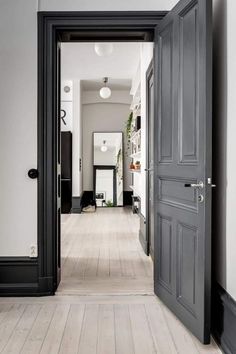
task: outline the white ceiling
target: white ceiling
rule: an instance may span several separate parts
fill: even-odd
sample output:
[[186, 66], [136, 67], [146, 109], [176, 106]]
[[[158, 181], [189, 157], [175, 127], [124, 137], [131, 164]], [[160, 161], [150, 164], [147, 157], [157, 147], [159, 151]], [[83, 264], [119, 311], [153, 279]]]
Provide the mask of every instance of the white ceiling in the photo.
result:
[[61, 56], [61, 66], [62, 70], [61, 75], [62, 80], [85, 80], [82, 87], [86, 90], [98, 89], [101, 85], [103, 76], [109, 78], [110, 87], [114, 89], [130, 89], [131, 85], [131, 81], [137, 69], [140, 55], [140, 43], [120, 42], [116, 42], [114, 45], [114, 51], [109, 57], [99, 57], [94, 50], [94, 43], [62, 43]]
[[177, 0], [119, 0], [121, 1], [113, 0], [65, 0], [38, 0], [38, 11], [151, 11], [170, 10], [177, 2]]

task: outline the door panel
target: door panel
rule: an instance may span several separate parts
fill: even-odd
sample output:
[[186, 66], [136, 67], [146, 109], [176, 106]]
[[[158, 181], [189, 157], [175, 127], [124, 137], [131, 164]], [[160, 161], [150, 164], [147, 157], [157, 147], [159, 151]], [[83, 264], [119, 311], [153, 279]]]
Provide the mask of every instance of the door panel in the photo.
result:
[[199, 133], [198, 129], [199, 123], [198, 119], [199, 117], [198, 107], [199, 103], [199, 79], [198, 81], [199, 73], [199, 62], [198, 51], [199, 45], [198, 38], [199, 28], [198, 30], [199, 18], [198, 3], [194, 1], [189, 8], [185, 9], [185, 11], [181, 12], [179, 21], [180, 25], [180, 66], [179, 103], [179, 138], [180, 142], [179, 159], [181, 163], [198, 163], [199, 139]]
[[163, 29], [160, 33], [160, 40], [158, 45], [160, 52], [160, 63], [162, 70], [160, 78], [161, 82], [161, 88], [159, 100], [160, 104], [159, 108], [161, 113], [160, 116], [158, 132], [159, 132], [159, 150], [158, 148], [159, 156], [159, 163], [168, 163], [169, 161], [173, 161], [173, 121], [174, 123], [173, 114], [173, 109], [172, 105], [173, 101], [173, 64], [172, 60], [173, 56], [173, 23], [169, 22]]
[[160, 215], [159, 213], [158, 217], [159, 231], [158, 229], [159, 243], [159, 250], [158, 254], [159, 264], [158, 271], [160, 284], [172, 295], [173, 289], [172, 264], [173, 240], [172, 219], [168, 216]]
[[[162, 21], [156, 32], [155, 59], [155, 79], [155, 92], [157, 104], [155, 111], [155, 129], [157, 138], [155, 153], [155, 245], [154, 273], [155, 283], [155, 292], [161, 299], [202, 342], [209, 343], [210, 337], [210, 306], [211, 252], [211, 185], [206, 184], [211, 175], [211, 88], [212, 71], [211, 52], [211, 0], [182, 0], [176, 6]], [[203, 185], [196, 186], [202, 181]]]
[[196, 249], [198, 241], [197, 238], [198, 236], [197, 229], [191, 225], [178, 223], [177, 228], [177, 246], [178, 252], [177, 267], [176, 271], [177, 273], [177, 298], [180, 303], [189, 311], [194, 315], [197, 313], [195, 308], [196, 302], [195, 295], [196, 295], [194, 290], [196, 286], [195, 280], [197, 275], [196, 272], [196, 266], [197, 262], [196, 255], [197, 254]]

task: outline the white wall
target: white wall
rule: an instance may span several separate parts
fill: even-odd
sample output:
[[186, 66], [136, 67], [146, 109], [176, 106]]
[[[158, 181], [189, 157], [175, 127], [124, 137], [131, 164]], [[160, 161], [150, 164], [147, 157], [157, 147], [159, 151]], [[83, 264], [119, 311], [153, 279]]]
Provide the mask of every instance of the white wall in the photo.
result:
[[[227, 2], [227, 49], [228, 77], [227, 88], [227, 201], [226, 208], [227, 212], [226, 225], [226, 233], [227, 237], [226, 246], [226, 253], [227, 257], [226, 268], [227, 273], [226, 280], [227, 291], [236, 299], [236, 219], [235, 215], [236, 207], [236, 159], [235, 155], [236, 149], [235, 135], [236, 131], [236, 60], [236, 43], [235, 39], [236, 27], [235, 17], [236, 9], [236, 2], [232, 0]], [[218, 54], [222, 56], [222, 53]]]
[[236, 25], [234, 17], [234, 13], [236, 10], [236, 2], [232, 0], [214, 0], [213, 5], [213, 58], [214, 62], [213, 81], [213, 125], [215, 132], [213, 139], [214, 153], [213, 180], [218, 187], [213, 191], [213, 237], [212, 241], [213, 245], [213, 274], [216, 279], [229, 293], [236, 300], [236, 238], [235, 236], [236, 224], [235, 212], [236, 208], [236, 160], [235, 155], [236, 145], [235, 140], [236, 122], [235, 118], [236, 110], [235, 94], [236, 92], [236, 69], [235, 65], [236, 61], [236, 45], [234, 37], [236, 30]]
[[72, 157], [72, 194], [75, 198], [75, 196], [81, 196], [83, 190], [82, 187], [82, 181], [83, 177], [82, 170], [79, 165], [80, 161], [82, 158], [82, 142], [81, 138], [82, 130], [81, 104], [81, 84], [79, 80], [74, 80], [73, 83], [73, 121], [72, 144], [72, 152], [73, 150]]
[[[28, 179], [27, 174], [28, 169], [37, 165], [37, 26], [37, 10], [43, 11], [82, 10], [158, 10], [169, 9], [175, 4], [177, 0], [131, 0], [127, 1], [107, 0], [94, 1], [74, 0], [40, 0], [37, 6], [37, 0], [16, 1], [12, 0], [5, 0], [0, 3], [0, 64], [1, 76], [0, 85], [1, 109], [0, 164], [1, 168], [0, 179], [1, 212], [0, 217], [0, 255], [10, 256], [15, 255], [21, 256], [29, 254], [29, 247], [37, 241], [37, 181]], [[222, 28], [218, 32], [219, 36], [223, 30], [227, 39], [227, 48], [225, 48], [224, 41], [220, 42], [217, 53], [218, 57], [224, 56], [227, 49], [228, 81], [224, 69], [220, 64], [222, 80], [228, 82], [223, 95], [229, 94], [226, 98], [227, 116], [222, 116], [223, 121], [227, 119], [227, 188], [226, 197], [227, 214], [225, 220], [227, 238], [225, 242], [226, 252], [225, 258], [226, 282], [222, 284], [231, 295], [236, 299], [236, 284], [235, 277], [236, 271], [235, 242], [236, 219], [234, 215], [236, 199], [235, 182], [235, 117], [236, 105], [235, 94], [236, 71], [235, 62], [236, 44], [234, 36], [236, 32], [235, 12], [236, 0], [227, 0], [228, 6], [226, 16], [226, 29]], [[214, 0], [214, 4], [226, 7], [226, 0]], [[218, 15], [218, 26], [220, 29], [223, 18]], [[224, 233], [219, 240], [223, 244]]]
[[[80, 80], [62, 80], [61, 85], [61, 109], [66, 111], [66, 115], [64, 119], [66, 123], [65, 126], [61, 120], [61, 131], [72, 131], [72, 196], [76, 197], [81, 196], [82, 192], [82, 171], [80, 168], [80, 158], [82, 158], [82, 150], [81, 133], [82, 129], [81, 116], [81, 84]], [[65, 92], [63, 88], [66, 86], [70, 87], [70, 92]], [[64, 52], [62, 49], [62, 62], [61, 64], [63, 69]]]
[[28, 179], [27, 173], [29, 169], [37, 167], [37, 12], [36, 2], [31, 0], [18, 1], [9, 0], [0, 2], [0, 78], [0, 117], [1, 121], [0, 136], [0, 197], [1, 201], [0, 212], [0, 256], [22, 256], [29, 255], [30, 246], [37, 243], [37, 180]]
[[[73, 82], [70, 80], [62, 80], [61, 82], [61, 117], [63, 117], [63, 119], [61, 119], [61, 131], [71, 131], [72, 133], [73, 127]], [[69, 92], [65, 92], [65, 88], [69, 88]], [[63, 110], [66, 112], [62, 112]]]
[[213, 88], [213, 126], [215, 133], [213, 136], [213, 151], [214, 155], [213, 174], [213, 182], [218, 186], [213, 192], [213, 217], [214, 221], [213, 226], [212, 240], [213, 248], [213, 274], [215, 279], [226, 289], [227, 285], [226, 263], [227, 259], [226, 254], [226, 211], [227, 189], [227, 130], [227, 15], [226, 0], [214, 0], [213, 15]]
[[[112, 90], [112, 93], [110, 98], [106, 99], [106, 103], [110, 103], [125, 104], [130, 105], [131, 103], [131, 99], [130, 92], [127, 90]], [[104, 102], [101, 98], [99, 94], [99, 90], [95, 91], [82, 91], [82, 100], [83, 104], [91, 104]]]

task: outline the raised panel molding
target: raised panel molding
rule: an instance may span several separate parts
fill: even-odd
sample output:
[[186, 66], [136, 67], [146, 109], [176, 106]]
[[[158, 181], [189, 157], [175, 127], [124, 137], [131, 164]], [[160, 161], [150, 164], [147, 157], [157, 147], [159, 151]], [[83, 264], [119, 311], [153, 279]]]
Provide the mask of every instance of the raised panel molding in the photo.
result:
[[172, 222], [171, 218], [158, 214], [159, 237], [159, 248], [158, 253], [159, 264], [158, 271], [159, 281], [171, 295], [173, 291], [172, 276], [172, 259], [171, 255], [172, 251], [173, 233], [172, 226]]
[[21, 257], [0, 257], [0, 296], [25, 295], [38, 293], [38, 262], [37, 258]]
[[179, 208], [196, 212], [198, 212], [197, 190], [192, 188], [184, 188], [185, 183], [197, 183], [197, 181], [193, 179], [189, 179], [164, 177], [160, 177], [158, 180], [158, 197], [159, 201], [165, 204]]
[[198, 235], [197, 228], [193, 226], [180, 223], [178, 223], [177, 230], [177, 270], [176, 274], [177, 294], [176, 294], [178, 302], [182, 304], [193, 316], [195, 316], [196, 298], [196, 286], [197, 264], [198, 242]]
[[[174, 114], [172, 107], [174, 98], [173, 95], [173, 32], [174, 28], [173, 26], [173, 22], [170, 22], [159, 35], [159, 41], [160, 49], [159, 47], [160, 59], [160, 71], [159, 69], [160, 77], [161, 92], [159, 99], [159, 116], [158, 139], [159, 163], [169, 163], [173, 161], [173, 136]], [[168, 57], [168, 60], [163, 60], [163, 57]], [[166, 117], [163, 121], [162, 117]], [[168, 134], [171, 130], [172, 134]]]
[[[179, 14], [180, 37], [179, 41], [180, 49], [180, 70], [179, 93], [180, 97], [179, 101], [178, 118], [178, 130], [180, 146], [179, 149], [179, 164], [197, 164], [199, 157], [199, 112], [197, 108], [199, 100], [199, 83], [196, 79], [199, 75], [199, 65], [198, 42], [198, 1], [193, 1], [185, 11]], [[187, 46], [188, 50], [184, 50]], [[194, 95], [190, 94], [194, 91]], [[185, 138], [183, 141], [183, 135]]]

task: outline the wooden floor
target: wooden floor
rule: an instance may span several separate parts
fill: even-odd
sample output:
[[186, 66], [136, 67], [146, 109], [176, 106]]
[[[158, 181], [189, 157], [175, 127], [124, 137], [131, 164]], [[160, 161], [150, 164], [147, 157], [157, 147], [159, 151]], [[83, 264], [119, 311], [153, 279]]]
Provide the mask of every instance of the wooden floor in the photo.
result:
[[213, 340], [211, 345], [204, 346], [198, 342], [165, 306], [154, 296], [126, 296], [59, 296], [38, 298], [0, 298], [0, 353], [26, 354], [55, 354], [59, 353], [68, 354], [72, 353], [87, 354], [207, 354], [214, 354], [221, 353]]
[[[83, 215], [71, 215], [63, 219], [63, 241], [62, 245], [63, 257], [63, 280], [57, 295], [53, 297], [15, 298], [0, 298], [0, 353], [25, 354], [69, 354], [73, 353], [86, 354], [212, 354], [221, 353], [214, 341], [209, 346], [203, 346], [152, 293], [152, 262], [148, 257], [144, 256], [137, 240], [137, 218], [133, 217], [129, 212], [121, 209], [109, 209], [105, 211], [99, 211], [95, 214]], [[150, 292], [153, 295], [138, 295]], [[106, 290], [109, 295], [102, 295]], [[94, 293], [101, 295], [90, 295]]]
[[153, 294], [153, 269], [152, 260], [144, 254], [138, 239], [139, 225], [139, 218], [131, 212], [130, 208], [98, 208], [96, 213], [62, 215], [62, 279], [58, 290], [58, 294], [124, 294]]

